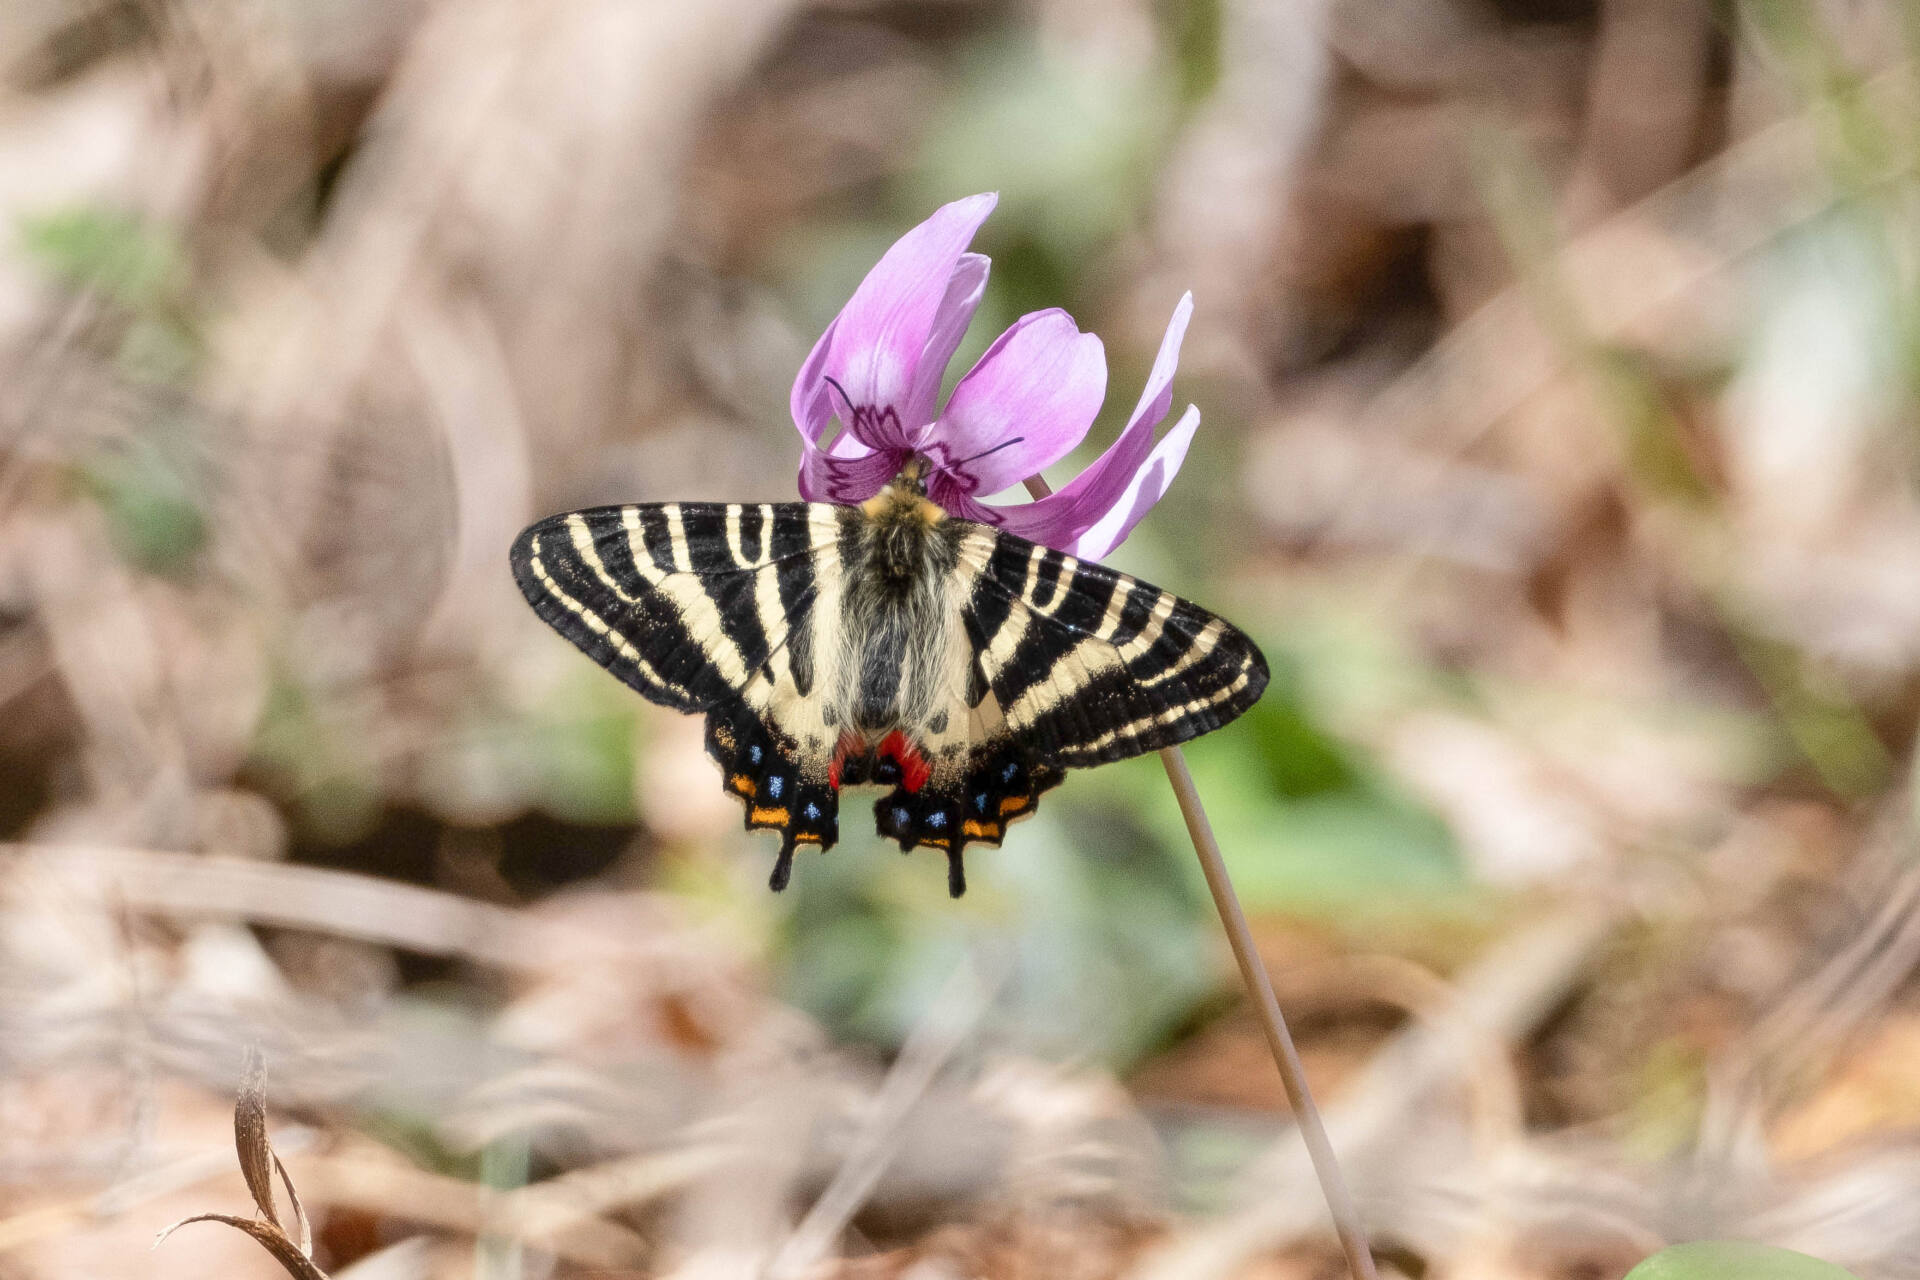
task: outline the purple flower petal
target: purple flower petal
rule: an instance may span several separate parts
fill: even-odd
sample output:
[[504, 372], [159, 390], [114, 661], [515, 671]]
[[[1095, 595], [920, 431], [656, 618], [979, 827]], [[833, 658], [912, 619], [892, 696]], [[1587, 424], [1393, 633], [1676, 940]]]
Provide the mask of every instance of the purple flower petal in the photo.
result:
[[[1112, 445], [1070, 483], [1044, 499], [1013, 506], [989, 506], [971, 500], [960, 483], [937, 475], [930, 491], [935, 501], [959, 517], [992, 524], [1033, 541], [1070, 551], [1083, 544], [1104, 547], [1083, 554], [1094, 559], [1111, 551], [1159, 496], [1178, 468], [1198, 422], [1198, 411], [1192, 408], [1162, 443], [1165, 451], [1153, 448], [1153, 432], [1171, 405], [1171, 382], [1193, 304], [1189, 293], [1176, 307], [1142, 396], [1129, 423]], [[960, 511], [948, 502], [966, 507]]]
[[824, 381], [825, 368], [834, 335], [839, 323], [837, 317], [823, 332], [800, 369], [790, 394], [791, 417], [805, 444], [817, 444], [834, 414], [826, 394], [828, 389]]
[[1103, 346], [1097, 336], [1082, 333], [1066, 312], [1055, 309], [1025, 315], [998, 338], [959, 382], [924, 448], [931, 460], [970, 493], [992, 494], [1037, 473], [1069, 452], [1083, 440], [1104, 398], [1106, 374]]
[[991, 261], [982, 254], [961, 254], [935, 317], [902, 412], [904, 426], [917, 440], [934, 419], [940, 388], [946, 369], [965, 334], [983, 296]]
[[820, 449], [809, 441], [803, 443], [797, 486], [805, 501], [858, 505], [881, 491], [899, 471], [910, 455], [903, 451], [863, 452], [857, 456], [839, 457]]
[[1193, 310], [1192, 294], [1188, 291], [1178, 302], [1162, 341], [1141, 398], [1129, 421], [1129, 431], [1140, 421], [1148, 421], [1150, 427], [1155, 426], [1166, 417], [1171, 405], [1171, 385], [1178, 363], [1180, 350]]
[[1141, 468], [1135, 472], [1126, 489], [1102, 517], [1066, 550], [1082, 559], [1099, 560], [1110, 554], [1166, 492], [1181, 466], [1200, 421], [1198, 407], [1190, 406], [1178, 422], [1156, 445]]
[[[909, 449], [922, 423], [906, 421], [923, 359], [935, 335], [936, 321], [963, 308], [967, 287], [949, 304], [949, 286], [961, 269], [961, 259], [975, 232], [997, 202], [994, 194], [981, 194], [948, 204], [898, 240], [871, 270], [836, 319], [823, 376], [837, 382], [846, 399], [835, 393], [833, 407], [856, 437], [875, 450]], [[940, 371], [929, 373], [937, 384]]]

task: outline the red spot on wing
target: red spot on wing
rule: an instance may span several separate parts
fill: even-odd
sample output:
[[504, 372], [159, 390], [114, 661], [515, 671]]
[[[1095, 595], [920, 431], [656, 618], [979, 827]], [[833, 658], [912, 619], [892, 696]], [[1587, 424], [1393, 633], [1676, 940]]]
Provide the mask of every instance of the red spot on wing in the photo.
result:
[[842, 734], [837, 742], [835, 751], [829, 765], [829, 782], [836, 792], [840, 789], [844, 761], [851, 756], [864, 755], [867, 749], [865, 741], [856, 734], [849, 732]]
[[898, 729], [887, 735], [880, 745], [879, 754], [894, 760], [901, 770], [901, 785], [910, 793], [917, 793], [931, 776], [931, 765], [919, 748]]

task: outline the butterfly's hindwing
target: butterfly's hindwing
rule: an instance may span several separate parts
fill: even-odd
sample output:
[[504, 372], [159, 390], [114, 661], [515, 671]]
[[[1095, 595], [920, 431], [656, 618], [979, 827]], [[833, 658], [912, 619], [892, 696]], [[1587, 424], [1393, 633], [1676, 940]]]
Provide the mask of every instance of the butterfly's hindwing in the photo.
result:
[[798, 843], [830, 848], [837, 840], [838, 789], [807, 762], [795, 743], [738, 699], [731, 706], [715, 708], [708, 713], [706, 740], [709, 753], [721, 765], [724, 789], [744, 801], [746, 828], [780, 830], [783, 839], [769, 883], [776, 892], [785, 888], [790, 876], [793, 854]]

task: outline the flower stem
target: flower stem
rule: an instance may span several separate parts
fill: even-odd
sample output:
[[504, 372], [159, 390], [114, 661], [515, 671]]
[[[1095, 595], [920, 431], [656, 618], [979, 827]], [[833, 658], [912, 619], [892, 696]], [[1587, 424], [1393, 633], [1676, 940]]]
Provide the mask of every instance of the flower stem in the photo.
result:
[[[1296, 1121], [1324, 1195], [1353, 1280], [1378, 1280], [1367, 1238], [1308, 1085], [1305, 1072], [1255, 943], [1182, 751], [1176, 746], [1163, 749], [1159, 754], [1184, 819], [1232, 951], [1264, 1031]], [[1035, 500], [1052, 492], [1044, 479], [1035, 475], [1024, 483]]]

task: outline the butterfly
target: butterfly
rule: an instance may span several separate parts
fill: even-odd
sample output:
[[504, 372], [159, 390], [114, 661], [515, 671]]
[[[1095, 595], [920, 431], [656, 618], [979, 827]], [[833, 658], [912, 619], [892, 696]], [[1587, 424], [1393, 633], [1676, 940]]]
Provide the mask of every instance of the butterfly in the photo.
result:
[[527, 527], [512, 545], [510, 564], [522, 592], [541, 619], [649, 701], [706, 717], [705, 746], [722, 769], [724, 789], [744, 801], [746, 826], [782, 834], [770, 887], [787, 886], [797, 846], [836, 843], [840, 790], [863, 782], [891, 788], [874, 805], [878, 831], [909, 851], [922, 844], [946, 853], [950, 894], [965, 892], [964, 849], [970, 844], [993, 845], [1072, 769], [1116, 761], [1183, 742], [1229, 723], [1258, 700], [1269, 678], [1264, 656], [1241, 630], [1184, 599], [1116, 571], [946, 513], [927, 499], [920, 475], [911, 467], [861, 507], [820, 503], [616, 505], [555, 515]]

